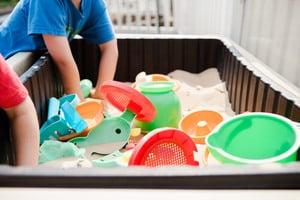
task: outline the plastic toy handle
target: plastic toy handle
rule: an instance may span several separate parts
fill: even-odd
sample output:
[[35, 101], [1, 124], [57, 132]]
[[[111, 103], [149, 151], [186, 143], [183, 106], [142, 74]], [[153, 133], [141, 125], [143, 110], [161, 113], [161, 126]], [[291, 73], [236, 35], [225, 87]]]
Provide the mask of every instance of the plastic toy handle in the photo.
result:
[[85, 98], [89, 96], [91, 92], [92, 88], [92, 82], [88, 79], [84, 79], [80, 81], [80, 87], [84, 97]]
[[127, 109], [122, 113], [122, 115], [120, 117], [127, 121], [130, 125], [131, 123], [136, 116], [136, 114], [131, 111]]
[[52, 96], [49, 100], [48, 113], [48, 114], [47, 118], [48, 120], [54, 116], [58, 115], [59, 111], [60, 104], [59, 100], [53, 97]]

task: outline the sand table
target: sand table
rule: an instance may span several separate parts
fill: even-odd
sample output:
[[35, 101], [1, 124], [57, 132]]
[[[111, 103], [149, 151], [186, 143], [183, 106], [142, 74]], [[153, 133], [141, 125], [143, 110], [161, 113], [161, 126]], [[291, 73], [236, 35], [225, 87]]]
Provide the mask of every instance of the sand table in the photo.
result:
[[[179, 70], [174, 71], [168, 74], [168, 76], [179, 81], [180, 83], [180, 88], [176, 92], [179, 98], [181, 103], [182, 111], [183, 116], [190, 112], [198, 110], [213, 110], [219, 112], [225, 119], [236, 114], [231, 110], [230, 103], [229, 104], [228, 94], [226, 90], [225, 83], [221, 81], [219, 74], [216, 68], [210, 68], [198, 74], [193, 74], [185, 71]], [[89, 160], [85, 160], [76, 158], [65, 158], [49, 162], [40, 166], [47, 166], [64, 168], [85, 167], [90, 167], [92, 166]], [[111, 115], [118, 115], [121, 113], [109, 105], [105, 105], [105, 112]], [[204, 145], [197, 145], [201, 158], [204, 154]], [[216, 164], [213, 158], [210, 157], [209, 160], [212, 164]], [[200, 166], [203, 166], [201, 159], [200, 161]]]

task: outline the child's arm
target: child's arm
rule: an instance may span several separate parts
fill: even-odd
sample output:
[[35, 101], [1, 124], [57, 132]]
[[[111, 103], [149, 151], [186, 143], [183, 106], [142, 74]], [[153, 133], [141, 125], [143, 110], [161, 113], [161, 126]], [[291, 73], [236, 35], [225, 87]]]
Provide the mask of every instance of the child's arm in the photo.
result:
[[44, 41], [49, 52], [56, 63], [60, 72], [61, 77], [65, 92], [66, 93], [68, 94], [73, 93], [77, 94], [81, 100], [83, 100], [83, 96], [81, 91], [80, 88], [80, 78], [76, 63], [75, 62], [73, 57], [71, 51], [67, 38], [63, 36], [43, 35]]
[[95, 92], [92, 96], [95, 98], [101, 98], [99, 91], [101, 91], [99, 89], [102, 83], [107, 80], [113, 80], [115, 74], [118, 57], [117, 39], [114, 39], [110, 41], [103, 44], [99, 45], [99, 47], [101, 51], [101, 59], [99, 64], [99, 68], [98, 79], [95, 90]]
[[6, 109], [5, 110], [7, 113], [13, 128], [13, 137], [16, 150], [16, 164], [19, 165], [33, 166], [37, 165], [38, 161], [39, 149], [39, 128], [38, 121], [33, 103], [32, 103], [31, 99], [27, 95], [27, 98], [20, 104], [14, 107]]
[[19, 79], [17, 75], [8, 65], [0, 53], [0, 107], [4, 109], [7, 113], [10, 120], [11, 125], [13, 133], [14, 142], [16, 150], [16, 165], [36, 165], [38, 161], [39, 147], [39, 126], [37, 118], [35, 109], [26, 89], [23, 85]]

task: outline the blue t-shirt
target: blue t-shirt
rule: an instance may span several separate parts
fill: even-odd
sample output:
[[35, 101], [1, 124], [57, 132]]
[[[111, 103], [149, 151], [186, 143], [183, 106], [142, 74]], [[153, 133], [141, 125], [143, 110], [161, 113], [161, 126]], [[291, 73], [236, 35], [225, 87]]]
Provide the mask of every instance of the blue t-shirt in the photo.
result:
[[77, 9], [71, 0], [21, 0], [17, 5], [12, 13], [4, 23], [0, 27], [0, 53], [6, 58], [20, 51], [26, 51], [45, 50], [46, 47], [41, 34], [60, 36], [65, 36], [71, 41], [77, 33], [84, 38], [96, 44], [102, 44], [115, 38], [115, 34], [107, 10], [104, 0], [81, 0], [81, 4], [80, 9]]

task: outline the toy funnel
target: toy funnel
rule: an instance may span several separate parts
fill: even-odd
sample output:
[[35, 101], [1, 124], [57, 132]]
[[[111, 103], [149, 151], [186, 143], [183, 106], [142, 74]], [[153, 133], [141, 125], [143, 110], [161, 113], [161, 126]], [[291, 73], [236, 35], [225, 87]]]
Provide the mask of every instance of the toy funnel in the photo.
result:
[[294, 161], [296, 160], [296, 152], [300, 145], [299, 135], [299, 131], [295, 125], [288, 119], [278, 115], [267, 113], [247, 113], [234, 117], [231, 119], [220, 124], [213, 132], [213, 133], [206, 138], [206, 143], [212, 155], [218, 160], [223, 163], [234, 163], [257, 164], [276, 162], [284, 163]]
[[211, 132], [217, 125], [223, 121], [223, 117], [218, 113], [214, 111], [206, 110], [202, 110], [200, 111], [195, 111], [190, 113], [181, 119], [179, 123], [179, 128], [182, 130], [192, 138], [195, 143], [200, 144], [205, 144], [205, 139], [207, 135], [211, 133]]
[[140, 93], [125, 84], [119, 82], [113, 81], [107, 81], [101, 86], [100, 91], [105, 100], [109, 101], [113, 105], [121, 111], [124, 111], [120, 116], [112, 117], [108, 117], [103, 120], [101, 124], [98, 125], [93, 129], [90, 132], [86, 137], [75, 138], [69, 141], [77, 145], [79, 147], [89, 147], [95, 150], [95, 152], [102, 154], [109, 154], [124, 147], [128, 142], [130, 135], [130, 129], [133, 119], [136, 118], [146, 121], [151, 121], [155, 116], [155, 109], [149, 100]]

